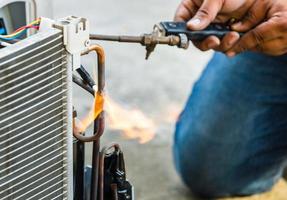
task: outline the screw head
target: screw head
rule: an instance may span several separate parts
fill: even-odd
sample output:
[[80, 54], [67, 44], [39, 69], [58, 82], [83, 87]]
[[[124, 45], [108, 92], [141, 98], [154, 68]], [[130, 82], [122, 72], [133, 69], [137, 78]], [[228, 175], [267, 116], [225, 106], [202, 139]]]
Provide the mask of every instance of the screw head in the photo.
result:
[[90, 40], [86, 40], [84, 45], [87, 47], [90, 46]]

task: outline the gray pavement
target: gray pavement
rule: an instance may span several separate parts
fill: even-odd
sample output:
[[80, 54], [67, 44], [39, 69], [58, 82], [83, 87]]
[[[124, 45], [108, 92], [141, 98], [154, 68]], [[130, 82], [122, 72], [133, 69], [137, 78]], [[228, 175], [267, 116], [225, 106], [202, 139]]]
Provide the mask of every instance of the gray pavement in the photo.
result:
[[[135, 140], [126, 140], [119, 131], [111, 130], [107, 123], [107, 130], [103, 139], [104, 145], [115, 140], [120, 143], [125, 153], [129, 180], [134, 184], [137, 199], [144, 200], [157, 200], [161, 199], [172, 200], [194, 200], [181, 182], [175, 171], [172, 159], [172, 143], [175, 120], [168, 120], [170, 108], [175, 107], [177, 111], [182, 108], [191, 90], [193, 84], [199, 76], [204, 66], [210, 57], [211, 53], [203, 53], [193, 48], [186, 51], [171, 47], [159, 47], [148, 62], [144, 60], [145, 49], [139, 45], [123, 44], [114, 44], [103, 42], [99, 44], [105, 48], [107, 56], [107, 92], [112, 98], [126, 107], [142, 109], [145, 114], [156, 122], [156, 137], [150, 143], [140, 144]], [[118, 34], [139, 34], [150, 31], [155, 23], [164, 20], [171, 20], [180, 0], [147, 0], [141, 1], [135, 0], [54, 0], [54, 18], [74, 15], [86, 17], [90, 20], [92, 31], [96, 33]], [[80, 114], [86, 113], [93, 100], [75, 87], [75, 104], [81, 104]], [[89, 57], [83, 61], [90, 68], [96, 61]], [[87, 151], [91, 150], [88, 145]]]

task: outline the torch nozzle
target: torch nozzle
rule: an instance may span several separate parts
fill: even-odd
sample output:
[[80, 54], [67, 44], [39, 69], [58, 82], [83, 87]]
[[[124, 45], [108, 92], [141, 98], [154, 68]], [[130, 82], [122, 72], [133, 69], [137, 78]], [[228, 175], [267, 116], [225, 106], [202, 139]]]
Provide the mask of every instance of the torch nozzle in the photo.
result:
[[119, 42], [134, 43], [142, 43], [144, 38], [143, 36], [128, 36], [112, 35], [108, 35], [94, 34], [90, 34], [90, 39], [93, 40], [111, 41]]
[[146, 34], [139, 36], [134, 36], [108, 35], [94, 34], [90, 34], [90, 39], [93, 40], [112, 41], [116, 42], [131, 43], [139, 43], [145, 46], [153, 44], [165, 44], [173, 46], [178, 45], [180, 42], [180, 38], [177, 36], [159, 36], [151, 34]]
[[147, 53], [146, 55], [146, 59], [148, 59], [150, 55], [158, 44], [163, 44], [173, 46], [179, 46], [181, 42], [181, 38], [178, 36], [173, 35], [167, 36], [162, 36], [155, 34], [145, 34], [141, 36], [129, 36], [111, 35], [110, 35], [90, 34], [90, 39], [93, 40], [112, 41], [116, 42], [131, 43], [138, 43], [144, 46], [146, 46]]

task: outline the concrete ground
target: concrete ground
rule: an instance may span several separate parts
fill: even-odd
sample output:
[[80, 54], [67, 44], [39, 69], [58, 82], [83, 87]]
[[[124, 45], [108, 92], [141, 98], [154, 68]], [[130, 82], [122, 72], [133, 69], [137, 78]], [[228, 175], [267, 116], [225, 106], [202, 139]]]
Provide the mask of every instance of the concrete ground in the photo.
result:
[[[161, 199], [172, 200], [190, 200], [194, 199], [185, 188], [178, 177], [173, 164], [172, 155], [172, 144], [175, 120], [172, 116], [182, 108], [191, 90], [193, 84], [199, 76], [205, 65], [211, 56], [211, 52], [203, 53], [193, 48], [186, 51], [171, 47], [158, 47], [148, 62], [144, 60], [145, 49], [139, 45], [110, 43], [102, 42], [100, 44], [105, 48], [107, 56], [107, 93], [115, 100], [125, 107], [141, 109], [146, 115], [156, 123], [156, 136], [151, 142], [144, 144], [139, 144], [137, 140], [128, 140], [121, 135], [120, 131], [111, 130], [108, 123], [103, 140], [104, 144], [115, 141], [120, 143], [125, 153], [128, 176], [135, 189], [136, 199], [145, 200], [157, 200]], [[158, 22], [172, 19], [179, 0], [146, 0], [142, 1], [136, 0], [59, 0], [54, 0], [54, 17], [57, 18], [72, 15], [87, 17], [90, 21], [92, 32], [96, 33], [117, 34], [140, 34], [151, 31], [154, 24]], [[81, 104], [81, 107], [77, 106], [80, 114], [87, 112], [92, 104], [92, 99], [84, 93], [75, 88], [75, 104]], [[83, 61], [89, 69], [95, 61], [90, 57]], [[86, 151], [91, 151], [89, 146]]]

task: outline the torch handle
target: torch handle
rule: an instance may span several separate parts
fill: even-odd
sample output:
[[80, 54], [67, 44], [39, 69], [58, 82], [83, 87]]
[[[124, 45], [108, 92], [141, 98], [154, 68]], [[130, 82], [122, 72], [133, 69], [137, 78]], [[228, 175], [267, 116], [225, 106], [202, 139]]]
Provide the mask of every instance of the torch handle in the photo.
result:
[[[205, 39], [209, 36], [215, 36], [221, 39], [227, 34], [232, 31], [230, 26], [223, 24], [214, 23], [208, 26], [206, 29], [197, 31], [191, 30], [188, 29], [186, 23], [184, 22], [160, 22], [161, 26], [165, 29], [166, 35], [178, 35], [182, 34], [186, 35], [189, 40], [196, 41], [201, 41]], [[245, 33], [239, 33], [241, 37]]]

